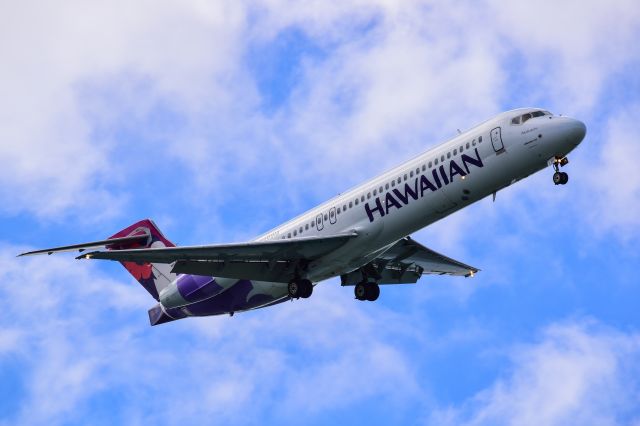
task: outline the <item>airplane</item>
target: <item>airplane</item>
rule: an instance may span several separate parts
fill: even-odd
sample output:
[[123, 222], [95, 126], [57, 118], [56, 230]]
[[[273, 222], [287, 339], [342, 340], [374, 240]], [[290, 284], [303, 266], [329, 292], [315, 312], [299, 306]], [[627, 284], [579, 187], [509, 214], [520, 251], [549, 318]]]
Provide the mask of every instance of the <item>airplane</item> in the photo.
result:
[[[478, 269], [438, 253], [413, 240], [409, 235], [493, 193], [494, 200], [498, 191], [549, 166], [554, 167], [553, 184], [562, 186], [568, 182], [568, 174], [559, 170], [568, 164], [567, 154], [580, 144], [586, 133], [586, 124], [576, 119], [551, 113], [541, 108], [521, 108], [502, 113], [378, 176], [341, 194], [248, 242], [239, 243], [177, 247], [165, 237], [152, 220], [142, 220], [122, 230], [105, 240], [26, 252], [22, 256], [79, 250], [78, 259], [102, 259], [119, 261], [151, 295], [158, 303], [148, 311], [151, 326], [189, 317], [230, 314], [271, 306], [290, 300], [311, 297], [315, 284], [333, 277], [340, 277], [341, 286], [353, 286], [356, 300], [373, 301], [379, 298], [381, 284], [415, 284], [423, 274], [433, 274], [472, 277]], [[84, 253], [88, 248], [104, 248]]]

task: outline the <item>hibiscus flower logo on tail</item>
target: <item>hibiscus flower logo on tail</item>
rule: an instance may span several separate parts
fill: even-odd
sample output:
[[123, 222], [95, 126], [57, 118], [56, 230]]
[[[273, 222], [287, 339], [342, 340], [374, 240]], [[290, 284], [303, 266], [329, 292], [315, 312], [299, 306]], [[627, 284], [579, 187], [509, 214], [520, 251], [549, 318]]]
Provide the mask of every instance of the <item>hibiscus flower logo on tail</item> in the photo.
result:
[[128, 262], [124, 261], [123, 265], [135, 278], [138, 282], [146, 281], [152, 278], [152, 265], [149, 263], [144, 263], [140, 264], [135, 262]]

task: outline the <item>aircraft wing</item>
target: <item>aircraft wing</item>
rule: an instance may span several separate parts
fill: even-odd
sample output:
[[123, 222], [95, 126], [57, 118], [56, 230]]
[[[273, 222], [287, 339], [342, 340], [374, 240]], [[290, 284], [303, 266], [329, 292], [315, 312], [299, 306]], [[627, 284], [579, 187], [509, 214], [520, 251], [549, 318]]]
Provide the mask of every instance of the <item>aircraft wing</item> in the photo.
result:
[[407, 237], [400, 240], [380, 257], [378, 258], [386, 263], [386, 267], [400, 267], [406, 265], [422, 268], [422, 274], [454, 275], [459, 276], [470, 276], [478, 272], [479, 269], [465, 264], [438, 253]]
[[285, 283], [289, 281], [296, 268], [321, 257], [339, 248], [349, 240], [358, 235], [354, 232], [326, 237], [311, 237], [294, 239], [213, 245], [102, 251], [96, 251], [80, 255], [77, 259], [101, 259], [141, 263], [158, 263], [173, 264], [172, 273], [186, 273], [198, 275], [208, 275], [225, 278], [248, 279]]
[[[367, 265], [369, 275], [377, 277], [379, 284], [402, 284], [415, 283], [424, 274], [452, 275], [469, 277], [477, 273], [479, 269], [455, 260], [434, 251], [407, 237], [396, 242], [391, 248]], [[342, 285], [354, 285], [362, 279], [359, 270], [342, 276]]]

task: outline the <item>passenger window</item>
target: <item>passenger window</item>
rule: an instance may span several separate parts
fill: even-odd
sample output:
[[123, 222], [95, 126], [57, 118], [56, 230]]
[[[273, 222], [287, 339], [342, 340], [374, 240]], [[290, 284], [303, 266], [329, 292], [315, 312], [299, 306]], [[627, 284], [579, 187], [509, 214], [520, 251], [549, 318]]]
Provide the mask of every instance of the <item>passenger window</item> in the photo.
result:
[[287, 235], [287, 238], [291, 238], [291, 234], [290, 231]]
[[428, 167], [431, 168], [432, 168], [432, 164], [431, 160], [428, 164]]
[[[413, 169], [410, 173], [410, 177], [413, 177], [414, 173], [413, 174]], [[405, 181], [406, 179], [406, 174], [405, 176]]]
[[470, 145], [468, 141], [466, 144], [466, 149], [469, 149], [470, 147]]
[[482, 136], [479, 136], [478, 141], [478, 143], [482, 143]]
[[337, 214], [340, 214], [341, 213], [341, 209], [339, 206], [337, 209]]
[[426, 171], [426, 166], [424, 163], [422, 166], [422, 170], [423, 172]]
[[434, 165], [437, 165], [439, 161], [437, 157], [434, 162]]
[[457, 155], [457, 149], [454, 149], [453, 154], [454, 156]]
[[475, 146], [476, 146], [476, 142], [475, 138], [472, 142], [472, 145]]
[[363, 194], [361, 197], [361, 202], [364, 202], [365, 198]]
[[416, 170], [416, 175], [419, 175], [420, 171], [420, 170], [418, 167]]
[[459, 152], [462, 153], [463, 149], [463, 148], [462, 144], [459, 149]]
[[297, 235], [297, 231], [295, 230], [294, 229], [293, 236], [296, 236]]
[[405, 182], [408, 178], [406, 174], [405, 173], [404, 177]]
[[367, 199], [370, 199], [371, 197], [371, 192], [367, 193]]
[[441, 157], [441, 161], [444, 162], [445, 161], [445, 157], [443, 154]]
[[400, 184], [402, 180], [401, 177], [398, 177], [397, 179], [397, 183]]
[[324, 220], [327, 221], [328, 220], [328, 216], [325, 212], [324, 216]]
[[302, 225], [299, 229], [299, 233], [302, 233], [303, 232], [303, 228]]
[[358, 205], [359, 201], [358, 199], [355, 199], [355, 205]]
[[388, 190], [389, 188], [389, 183], [386, 183], [385, 188], [386, 189]]
[[391, 182], [391, 186], [394, 187], [396, 182], [395, 180]]
[[349, 202], [349, 208], [352, 208], [353, 206], [352, 202]]
[[448, 160], [451, 156], [451, 154], [449, 151], [447, 154], [447, 158]]
[[384, 187], [380, 186], [379, 191], [381, 194], [383, 192], [383, 188]]
[[309, 229], [309, 225], [308, 222], [305, 226], [305, 230], [308, 230]]

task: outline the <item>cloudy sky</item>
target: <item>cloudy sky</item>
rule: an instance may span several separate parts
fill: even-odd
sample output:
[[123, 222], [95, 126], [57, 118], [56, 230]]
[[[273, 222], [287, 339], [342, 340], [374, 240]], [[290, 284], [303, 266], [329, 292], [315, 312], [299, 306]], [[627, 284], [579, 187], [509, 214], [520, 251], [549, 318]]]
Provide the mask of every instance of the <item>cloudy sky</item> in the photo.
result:
[[[640, 424], [640, 252], [640, 42], [640, 6], [636, 0], [442, 1], [163, 1], [28, 1], [0, 2], [0, 353], [0, 424], [336, 424], [496, 425]], [[547, 169], [499, 193], [495, 204], [488, 198], [414, 235], [422, 244], [483, 269], [473, 280], [427, 276], [414, 286], [385, 287], [377, 303], [360, 303], [334, 279], [322, 283], [310, 299], [234, 316], [191, 319], [149, 328], [146, 310], [155, 302], [117, 263], [77, 262], [69, 255], [16, 259], [15, 254], [28, 249], [100, 239], [148, 216], [178, 245], [246, 240], [354, 185], [502, 111], [523, 106], [537, 106], [584, 120], [589, 130], [585, 141], [570, 157], [568, 186], [554, 187]]]

